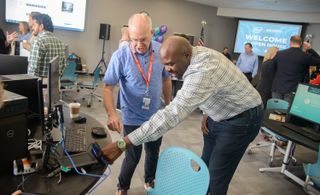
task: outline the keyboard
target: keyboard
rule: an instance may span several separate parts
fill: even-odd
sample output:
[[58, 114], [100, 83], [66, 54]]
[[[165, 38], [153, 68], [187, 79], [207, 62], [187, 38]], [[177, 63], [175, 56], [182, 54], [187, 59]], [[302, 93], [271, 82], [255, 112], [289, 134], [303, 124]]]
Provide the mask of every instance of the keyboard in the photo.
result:
[[68, 152], [73, 153], [86, 152], [87, 148], [86, 129], [84, 128], [80, 128], [76, 129], [66, 129], [65, 134], [65, 148]]
[[283, 126], [291, 130], [312, 140], [318, 142], [320, 141], [320, 132], [318, 132], [312, 129], [311, 128], [298, 126], [294, 124], [290, 123], [287, 123], [283, 124]]

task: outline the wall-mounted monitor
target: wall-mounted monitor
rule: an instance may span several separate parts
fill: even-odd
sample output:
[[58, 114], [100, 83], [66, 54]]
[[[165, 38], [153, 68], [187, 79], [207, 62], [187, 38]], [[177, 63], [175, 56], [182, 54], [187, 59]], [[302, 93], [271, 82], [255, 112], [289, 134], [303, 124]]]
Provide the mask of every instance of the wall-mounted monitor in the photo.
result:
[[254, 53], [260, 56], [264, 56], [264, 55], [269, 47], [276, 46], [281, 50], [286, 49], [290, 47], [290, 37], [294, 35], [301, 35], [303, 24], [282, 23], [272, 22], [259, 21], [247, 20], [238, 20], [238, 26], [235, 40], [234, 53], [244, 53], [244, 45], [248, 42], [252, 44]]
[[69, 30], [80, 31], [84, 31], [85, 27], [86, 2], [86, 0], [40, 0], [42, 1], [36, 0], [6, 0], [6, 4], [5, 15], [6, 22], [17, 23], [21, 21], [28, 21], [30, 13], [34, 11], [36, 12], [45, 13], [49, 15], [52, 19], [55, 28]]

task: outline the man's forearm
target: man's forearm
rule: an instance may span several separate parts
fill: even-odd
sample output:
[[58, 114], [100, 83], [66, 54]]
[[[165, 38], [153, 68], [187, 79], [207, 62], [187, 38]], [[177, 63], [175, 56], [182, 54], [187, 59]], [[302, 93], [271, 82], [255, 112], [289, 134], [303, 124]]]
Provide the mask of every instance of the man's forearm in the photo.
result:
[[103, 94], [103, 98], [104, 104], [106, 111], [109, 116], [111, 115], [115, 115], [116, 113], [115, 105], [114, 104], [114, 100], [113, 96], [114, 86], [111, 86], [107, 85], [104, 87]]
[[172, 85], [171, 78], [169, 77], [165, 77], [167, 78], [163, 78], [163, 95], [164, 97], [165, 105], [167, 105], [171, 102], [172, 92]]

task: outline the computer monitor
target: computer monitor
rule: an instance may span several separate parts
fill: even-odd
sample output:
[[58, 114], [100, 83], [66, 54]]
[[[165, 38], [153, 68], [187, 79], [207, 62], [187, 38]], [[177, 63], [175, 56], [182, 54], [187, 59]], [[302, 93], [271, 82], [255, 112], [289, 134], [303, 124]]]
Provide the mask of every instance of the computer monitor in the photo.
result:
[[297, 120], [301, 119], [305, 120], [300, 123], [305, 123], [302, 125], [308, 125], [308, 124], [314, 127], [314, 129], [319, 130], [320, 120], [320, 86], [311, 85], [307, 84], [299, 84], [293, 101], [289, 109], [290, 121], [291, 122], [295, 122], [293, 123], [297, 124]]
[[3, 54], [0, 54], [0, 75], [4, 75], [19, 74], [27, 74], [28, 64], [28, 58], [23, 56], [15, 56]]
[[60, 83], [59, 64], [59, 56], [55, 56], [49, 63], [48, 70], [48, 85], [47, 89], [48, 97], [47, 103], [48, 101], [48, 108], [50, 109], [59, 102], [60, 98]]
[[[24, 74], [19, 74], [17, 75], [7, 75], [1, 78], [3, 78], [4, 88], [7, 90], [12, 92], [23, 96], [28, 98], [28, 124], [29, 128], [31, 128], [35, 126], [34, 124], [39, 124], [39, 120], [42, 128], [43, 130], [44, 126], [44, 108], [42, 88], [42, 79], [38, 77], [28, 75]], [[30, 132], [34, 134], [34, 131]]]

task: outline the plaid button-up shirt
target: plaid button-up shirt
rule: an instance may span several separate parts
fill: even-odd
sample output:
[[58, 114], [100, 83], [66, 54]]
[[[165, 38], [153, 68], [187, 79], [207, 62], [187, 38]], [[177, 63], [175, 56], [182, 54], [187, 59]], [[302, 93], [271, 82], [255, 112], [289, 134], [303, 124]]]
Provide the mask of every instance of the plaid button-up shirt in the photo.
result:
[[261, 104], [261, 97], [244, 75], [235, 65], [222, 54], [214, 50], [203, 47], [193, 47], [191, 62], [183, 76], [184, 80], [183, 86], [178, 92], [174, 100], [167, 106], [153, 115], [150, 119], [132, 133], [128, 135], [129, 140], [135, 145], [139, 145], [143, 143], [155, 140], [162, 136], [165, 132], [179, 124], [185, 118], [198, 107], [211, 117], [214, 121], [222, 121], [233, 117], [245, 111], [255, 107]]
[[52, 33], [48, 31], [45, 31], [38, 34], [33, 43], [29, 58], [28, 73], [30, 75], [32, 75], [42, 77], [48, 77], [48, 65], [51, 59], [52, 60], [55, 56], [59, 55], [59, 72], [61, 76], [61, 74], [63, 70], [66, 65], [66, 60], [65, 45], [56, 37]]

